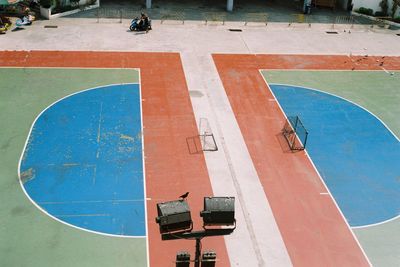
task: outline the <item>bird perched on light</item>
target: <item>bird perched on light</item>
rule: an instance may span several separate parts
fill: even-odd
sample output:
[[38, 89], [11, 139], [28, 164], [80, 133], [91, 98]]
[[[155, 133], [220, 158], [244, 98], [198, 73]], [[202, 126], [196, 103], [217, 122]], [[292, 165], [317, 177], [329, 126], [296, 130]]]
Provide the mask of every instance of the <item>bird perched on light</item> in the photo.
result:
[[186, 199], [188, 197], [189, 193], [190, 192], [186, 192], [186, 193], [182, 195], [179, 197], [181, 200], [182, 201]]

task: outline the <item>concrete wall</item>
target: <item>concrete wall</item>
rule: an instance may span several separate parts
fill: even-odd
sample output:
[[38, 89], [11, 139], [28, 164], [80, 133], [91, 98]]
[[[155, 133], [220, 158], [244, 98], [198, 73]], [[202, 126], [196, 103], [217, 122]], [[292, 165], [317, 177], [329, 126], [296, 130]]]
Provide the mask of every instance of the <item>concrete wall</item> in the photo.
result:
[[[355, 10], [355, 11], [361, 7], [370, 8], [374, 10], [374, 12], [379, 11], [381, 11], [379, 4], [382, 1], [380, 0], [353, 0], [353, 10]], [[388, 6], [389, 6], [388, 10], [389, 16], [391, 13], [391, 9], [393, 2], [393, 0], [388, 0]], [[395, 17], [400, 16], [400, 7], [399, 7], [395, 15]]]
[[[79, 3], [79, 5], [85, 5], [90, 3], [90, 0], [80, 0]], [[69, 0], [63, 0], [65, 1], [65, 5], [70, 5], [71, 1]], [[96, 5], [99, 0], [95, 3], [93, 4]]]
[[339, 9], [347, 10], [347, 6], [349, 1], [352, 1], [350, 0], [337, 0], [337, 6], [341, 8]]
[[[48, 20], [60, 17], [66, 16], [80, 12], [83, 9], [78, 8], [66, 12], [54, 14], [52, 15], [51, 13], [52, 7], [47, 9], [40, 6], [40, 12], [42, 17]], [[93, 5], [85, 7], [85, 10], [87, 10], [99, 7], [100, 3], [100, 0], [96, 0], [96, 3]], [[80, 0], [79, 5], [84, 5], [89, 3], [91, 1], [89, 0]]]
[[374, 10], [374, 12], [376, 11], [380, 11], [381, 9], [379, 6], [380, 0], [353, 0], [353, 10], [356, 10], [360, 8], [361, 7], [370, 8]]

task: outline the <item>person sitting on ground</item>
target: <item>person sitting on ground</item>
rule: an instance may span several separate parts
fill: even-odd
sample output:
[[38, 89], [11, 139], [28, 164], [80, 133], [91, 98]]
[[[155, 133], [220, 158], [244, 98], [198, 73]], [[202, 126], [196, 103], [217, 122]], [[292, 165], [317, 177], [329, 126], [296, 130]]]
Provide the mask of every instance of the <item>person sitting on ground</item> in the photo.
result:
[[139, 23], [139, 29], [147, 30], [145, 31], [148, 32], [149, 22], [149, 18], [146, 14], [142, 12], [141, 15]]

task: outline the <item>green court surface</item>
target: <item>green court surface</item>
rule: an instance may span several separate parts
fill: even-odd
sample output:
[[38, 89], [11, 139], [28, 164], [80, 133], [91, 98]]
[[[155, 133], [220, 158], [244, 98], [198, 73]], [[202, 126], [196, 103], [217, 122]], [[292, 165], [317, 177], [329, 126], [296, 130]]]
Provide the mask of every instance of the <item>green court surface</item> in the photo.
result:
[[1, 85], [0, 96], [0, 120], [2, 125], [0, 133], [0, 198], [0, 252], [1, 266], [29, 266], [34, 267], [61, 266], [147, 266], [146, 239], [140, 239], [113, 237], [91, 233], [73, 228], [54, 220], [36, 208], [25, 195], [19, 183], [17, 171], [19, 159], [32, 123], [38, 114], [44, 109], [61, 98], [73, 93], [102, 85], [139, 82], [139, 71], [132, 69], [97, 69], [13, 68], [0, 68]]
[[[372, 113], [385, 123], [392, 132], [400, 139], [400, 121], [399, 117], [400, 111], [400, 92], [399, 88], [400, 80], [400, 72], [396, 72], [392, 75], [384, 71], [310, 71], [306, 70], [296, 71], [287, 71], [265, 70], [261, 72], [268, 83], [286, 84], [311, 88], [339, 96], [358, 104]], [[400, 259], [400, 219], [398, 216], [397, 219], [378, 225], [361, 228], [353, 228], [353, 230], [371, 262], [375, 266], [398, 266]]]
[[[109, 84], [130, 83], [139, 82], [139, 71], [131, 69], [79, 69], [31, 68], [0, 68], [1, 85], [0, 92], [0, 118], [2, 128], [0, 132], [0, 239], [0, 266], [61, 266], [147, 266], [146, 240], [142, 239], [112, 237], [86, 232], [60, 223], [49, 217], [34, 206], [25, 195], [20, 185], [17, 173], [18, 163], [31, 125], [38, 114], [54, 102], [65, 96], [86, 89]], [[400, 71], [391, 75], [383, 71], [264, 71], [263, 74], [268, 83], [281, 83], [313, 88], [340, 96], [364, 107], [383, 121], [396, 135], [400, 138], [400, 89]], [[400, 218], [375, 226], [353, 229], [370, 260], [374, 266], [396, 266], [400, 260]]]
[[400, 121], [399, 117], [400, 107], [400, 93], [399, 89], [400, 79], [400, 72], [395, 72], [393, 76], [383, 71], [305, 71], [263, 71], [263, 74], [268, 83], [278, 83], [302, 86], [320, 90], [329, 93], [342, 97], [359, 105], [368, 110], [384, 122], [394, 134], [400, 137]]

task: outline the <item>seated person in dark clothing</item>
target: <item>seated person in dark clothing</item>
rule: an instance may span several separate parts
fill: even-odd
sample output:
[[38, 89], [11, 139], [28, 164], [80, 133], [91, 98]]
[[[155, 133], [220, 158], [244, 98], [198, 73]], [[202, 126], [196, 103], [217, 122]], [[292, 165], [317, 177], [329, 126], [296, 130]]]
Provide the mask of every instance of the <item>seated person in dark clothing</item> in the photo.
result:
[[149, 26], [149, 20], [148, 16], [144, 13], [141, 13], [141, 15], [140, 20], [138, 25], [140, 30], [141, 29], [142, 29], [147, 31]]

